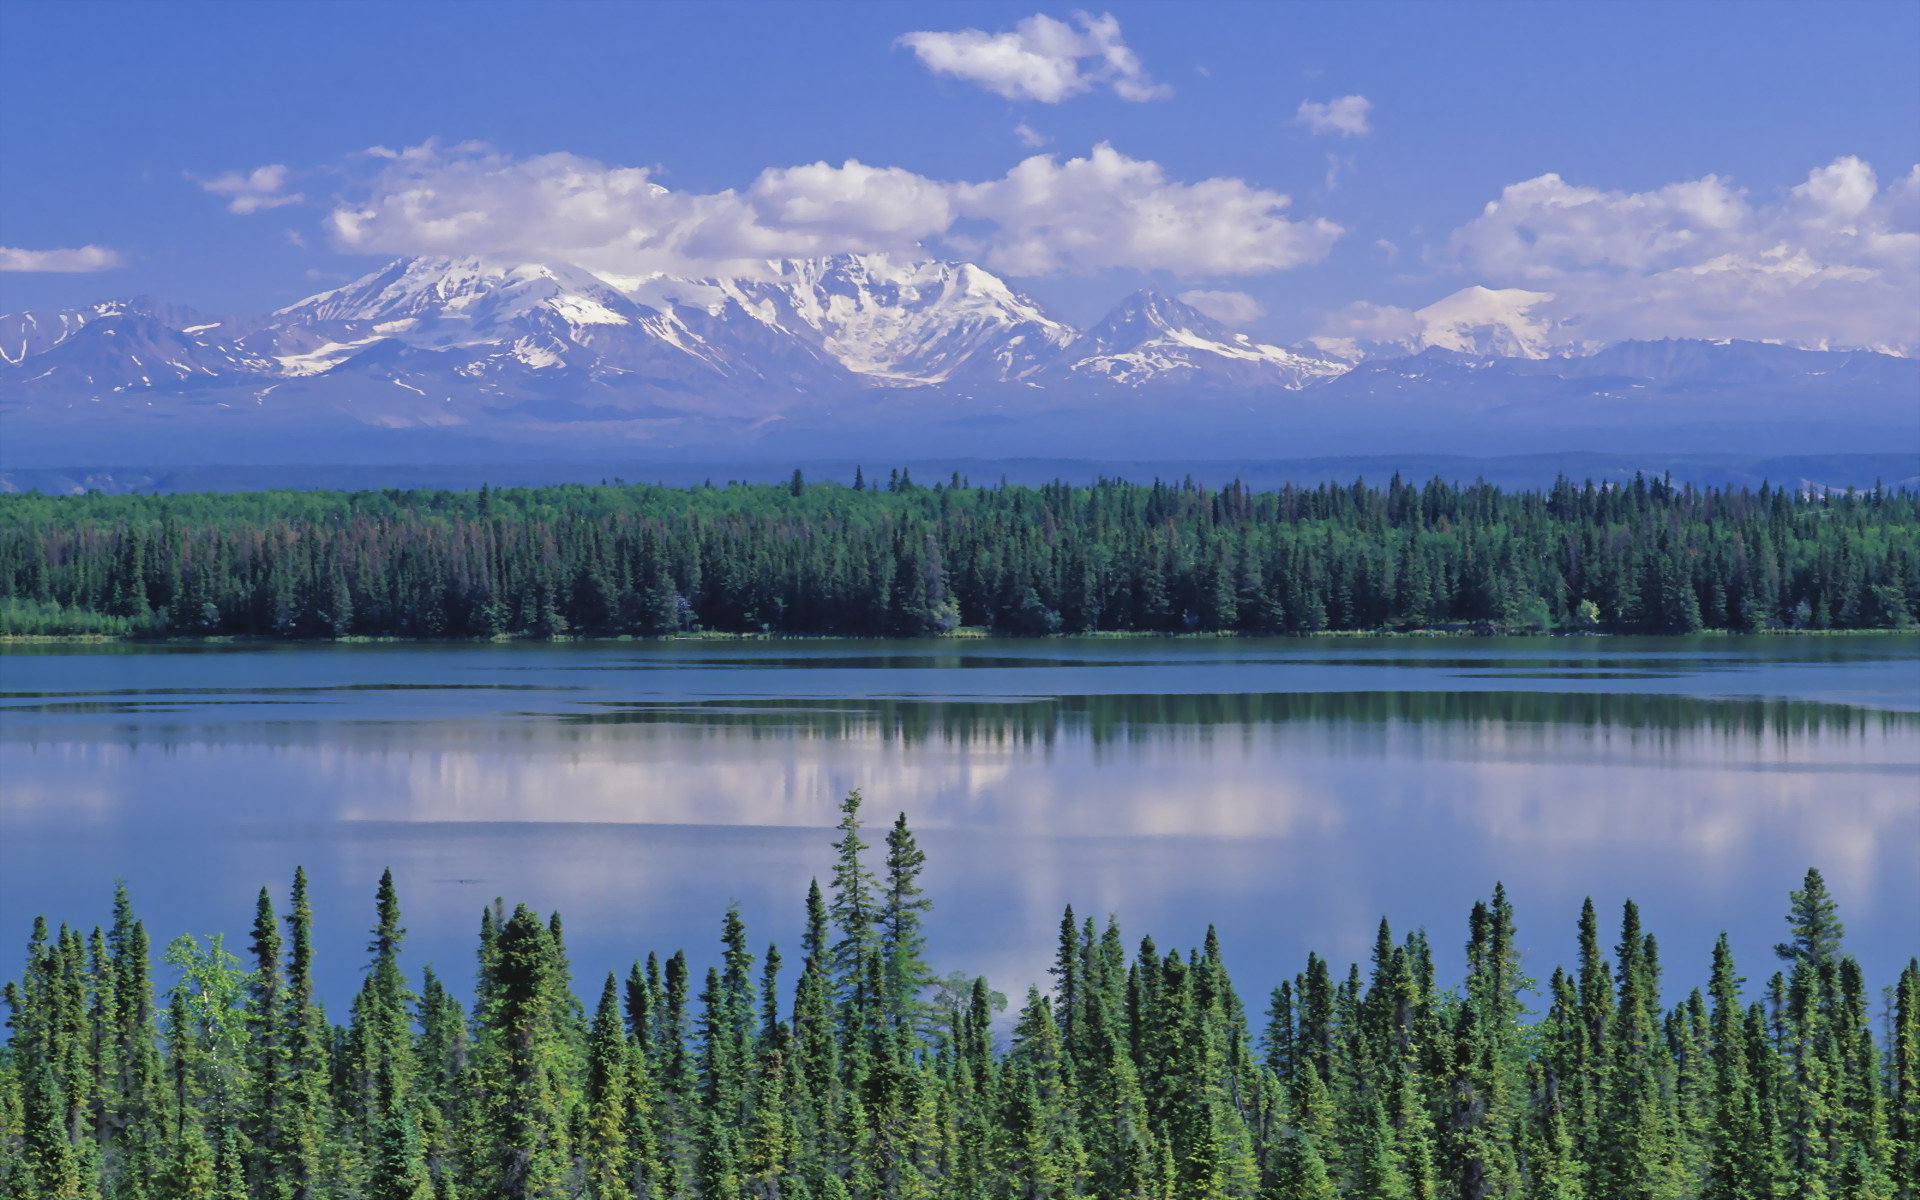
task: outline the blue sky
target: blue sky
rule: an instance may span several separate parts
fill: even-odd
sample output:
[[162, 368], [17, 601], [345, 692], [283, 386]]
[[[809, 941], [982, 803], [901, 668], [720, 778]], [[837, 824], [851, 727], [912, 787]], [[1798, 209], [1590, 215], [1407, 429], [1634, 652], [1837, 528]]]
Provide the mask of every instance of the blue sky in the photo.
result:
[[[221, 313], [263, 310], [346, 279], [404, 251], [569, 257], [603, 273], [719, 269], [759, 251], [928, 248], [980, 260], [1072, 321], [1086, 323], [1135, 286], [1199, 295], [1240, 325], [1279, 339], [1374, 330], [1471, 283], [1556, 296], [1557, 316], [1612, 334], [1707, 333], [1911, 347], [1920, 263], [1920, 92], [1912, 78], [1920, 5], [1712, 3], [1116, 4], [1089, 10], [997, 4], [603, 4], [10, 4], [0, 64], [0, 311], [147, 292]], [[596, 217], [584, 233], [548, 204], [558, 179], [586, 179]], [[643, 248], [614, 230], [622, 222], [663, 227]], [[633, 197], [636, 167], [675, 199]], [[436, 201], [410, 212], [404, 196], [426, 190]], [[430, 146], [404, 159], [365, 153]], [[766, 174], [819, 162], [814, 174]]]

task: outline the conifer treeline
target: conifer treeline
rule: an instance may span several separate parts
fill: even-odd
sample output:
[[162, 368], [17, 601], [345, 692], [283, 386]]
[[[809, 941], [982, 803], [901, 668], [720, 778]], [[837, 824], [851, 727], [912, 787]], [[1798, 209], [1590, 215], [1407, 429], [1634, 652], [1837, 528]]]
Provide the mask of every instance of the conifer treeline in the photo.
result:
[[146, 934], [122, 890], [108, 931], [34, 927], [24, 979], [7, 987], [12, 1033], [0, 1069], [0, 1194], [20, 1199], [143, 1198], [150, 1200], [685, 1198], [689, 1200], [1331, 1200], [1909, 1198], [1920, 1183], [1920, 963], [1909, 962], [1888, 1000], [1884, 1042], [1874, 1036], [1871, 995], [1817, 870], [1793, 893], [1782, 967], [1749, 1004], [1724, 936], [1714, 948], [1707, 987], [1664, 1009], [1659, 950], [1629, 902], [1610, 955], [1590, 901], [1578, 918], [1578, 965], [1554, 971], [1542, 995], [1521, 970], [1513, 912], [1501, 888], [1471, 911], [1465, 980], [1449, 991], [1438, 984], [1425, 932], [1396, 939], [1382, 921], [1370, 967], [1338, 975], [1316, 954], [1254, 1014], [1233, 989], [1215, 936], [1184, 955], [1065, 914], [1050, 991], [1029, 990], [1008, 1039], [993, 1030], [1000, 999], [983, 979], [933, 979], [925, 961], [921, 852], [902, 817], [885, 836], [883, 872], [870, 872], [855, 793], [845, 802], [830, 887], [809, 889], [796, 986], [788, 993], [776, 947], [756, 959], [737, 910], [724, 915], [721, 964], [696, 981], [683, 953], [647, 960], [575, 998], [560, 919], [496, 904], [481, 915], [476, 996], [469, 1009], [428, 969], [414, 992], [399, 963], [405, 934], [390, 874], [379, 883], [369, 968], [344, 1024], [333, 1024], [316, 998], [307, 880], [297, 872], [284, 919], [263, 888], [244, 962], [212, 939], [179, 938], [165, 953], [181, 982], [155, 997]]
[[1104, 630], [1302, 632], [1459, 624], [1652, 632], [1906, 626], [1920, 610], [1920, 496], [1908, 489], [1813, 497], [1782, 490], [1698, 490], [1655, 480], [1604, 488], [1561, 481], [1548, 491], [1509, 494], [1489, 485], [1405, 484], [1255, 491], [1178, 485], [921, 486], [900, 475], [883, 488], [808, 485], [797, 477], [789, 487], [568, 487], [512, 490], [0, 498], [0, 633], [174, 633], [305, 637], [667, 634], [691, 629], [920, 636], [971, 626], [1021, 634]]

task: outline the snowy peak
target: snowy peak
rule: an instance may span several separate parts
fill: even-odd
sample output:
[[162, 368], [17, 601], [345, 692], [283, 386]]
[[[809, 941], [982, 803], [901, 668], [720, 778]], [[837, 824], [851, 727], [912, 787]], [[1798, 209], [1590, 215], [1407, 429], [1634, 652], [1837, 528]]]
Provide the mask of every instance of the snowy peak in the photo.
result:
[[881, 253], [768, 262], [767, 279], [698, 281], [675, 296], [682, 303], [698, 304], [717, 316], [731, 304], [739, 314], [811, 344], [848, 371], [881, 384], [926, 384], [968, 379], [1020, 380], [1050, 362], [1075, 334], [991, 273], [971, 264], [933, 261], [899, 262]]
[[1153, 382], [1217, 379], [1238, 386], [1265, 386], [1292, 389], [1345, 372], [1344, 364], [1254, 341], [1248, 334], [1236, 333], [1183, 301], [1145, 289], [1126, 299], [1089, 331], [1082, 341], [1088, 352], [1070, 365], [1071, 372], [1129, 386]]
[[1351, 363], [1373, 358], [1400, 357], [1439, 349], [1474, 359], [1512, 359], [1535, 360], [1590, 353], [1600, 345], [1580, 340], [1575, 331], [1549, 315], [1555, 294], [1515, 288], [1493, 289], [1474, 284], [1419, 309], [1373, 308], [1363, 320], [1368, 333], [1360, 336], [1322, 336], [1309, 339], [1316, 351]]
[[[1148, 289], [1128, 297], [1082, 335], [995, 275], [973, 264], [858, 254], [769, 261], [746, 277], [611, 279], [565, 263], [507, 263], [468, 257], [407, 257], [261, 318], [221, 322], [147, 299], [114, 300], [79, 309], [0, 316], [0, 382], [24, 396], [97, 398], [114, 391], [278, 387], [278, 396], [345, 393], [354, 379], [376, 379], [388, 391], [478, 407], [538, 402], [594, 411], [582, 398], [599, 395], [612, 412], [635, 404], [760, 420], [801, 408], [810, 397], [836, 403], [872, 389], [944, 388], [961, 400], [977, 399], [1006, 384], [1049, 390], [1058, 402], [1123, 389], [1290, 391], [1344, 375], [1369, 358], [1359, 376], [1429, 382], [1428, 374], [1484, 374], [1498, 367], [1518, 377], [1611, 378], [1799, 378], [1813, 371], [1782, 348], [1725, 348], [1703, 343], [1629, 344], [1602, 351], [1553, 318], [1554, 295], [1520, 289], [1465, 288], [1420, 309], [1373, 309], [1354, 322], [1376, 339], [1286, 348], [1258, 341], [1179, 299]], [[1818, 367], [1843, 381], [1884, 375], [1879, 356], [1832, 356]]]
[[1420, 322], [1420, 348], [1438, 348], [1479, 357], [1542, 359], [1565, 350], [1566, 340], [1553, 320], [1532, 310], [1553, 300], [1554, 294], [1516, 289], [1491, 289], [1474, 284], [1420, 309], [1413, 314]]
[[404, 258], [346, 286], [314, 296], [274, 314], [279, 324], [326, 332], [283, 347], [299, 358], [288, 370], [326, 369], [340, 351], [376, 337], [395, 337], [414, 347], [446, 349], [541, 339], [547, 349], [523, 355], [529, 366], [552, 366], [556, 355], [624, 371], [674, 369], [802, 386], [941, 383], [964, 378], [996, 381], [1024, 377], [1052, 360], [1074, 334], [988, 272], [969, 264], [897, 260], [879, 254], [771, 261], [754, 278], [685, 280], [661, 276], [610, 280], [565, 264], [495, 264], [472, 258]]
[[274, 313], [273, 351], [289, 375], [323, 374], [380, 340], [390, 338], [410, 348], [448, 352], [477, 363], [472, 372], [595, 365], [602, 357], [618, 360], [618, 369], [675, 360], [679, 369], [702, 370], [656, 314], [636, 304], [608, 282], [579, 267], [563, 264], [501, 264], [475, 258], [424, 257], [400, 259], [343, 287], [316, 295]]
[[0, 362], [19, 366], [29, 356], [43, 354], [81, 332], [88, 325], [106, 318], [139, 317], [151, 318], [168, 327], [199, 333], [216, 329], [218, 325], [190, 309], [142, 296], [105, 300], [84, 308], [61, 310], [0, 314]]
[[24, 384], [51, 391], [76, 382], [96, 395], [212, 381], [271, 370], [273, 363], [215, 335], [219, 323], [197, 323], [180, 330], [161, 317], [137, 310], [137, 306], [114, 304], [88, 310], [89, 317], [44, 351], [14, 365]]
[[580, 268], [564, 265], [492, 265], [475, 258], [422, 258], [403, 258], [344, 287], [324, 292], [276, 312], [276, 318], [293, 323], [359, 322], [394, 326], [396, 334], [432, 327], [443, 335], [438, 341], [453, 341], [462, 329], [476, 336], [499, 335], [514, 323], [531, 319], [559, 322], [568, 327], [633, 324], [641, 314], [636, 306], [608, 283]]
[[1125, 299], [1087, 333], [1087, 341], [1099, 351], [1131, 350], [1150, 341], [1169, 338], [1195, 340], [1223, 344], [1236, 338], [1226, 327], [1182, 301], [1149, 289], [1137, 292]]

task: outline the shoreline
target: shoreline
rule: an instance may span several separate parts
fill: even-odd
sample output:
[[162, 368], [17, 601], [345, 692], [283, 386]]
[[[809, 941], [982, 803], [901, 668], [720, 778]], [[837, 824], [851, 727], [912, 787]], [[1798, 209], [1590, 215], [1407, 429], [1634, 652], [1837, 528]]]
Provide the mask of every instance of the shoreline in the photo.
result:
[[519, 644], [827, 641], [860, 643], [907, 642], [932, 645], [947, 642], [1002, 640], [1040, 643], [1081, 640], [1272, 640], [1553, 638], [1625, 638], [1671, 640], [1736, 637], [1870, 637], [1920, 634], [1920, 625], [1901, 627], [1850, 629], [1704, 629], [1688, 633], [1588, 630], [1532, 630], [1498, 627], [1343, 630], [1257, 633], [1236, 631], [1188, 632], [1136, 631], [1095, 631], [1066, 634], [1022, 634], [970, 627], [939, 636], [829, 634], [825, 633], [700, 631], [666, 635], [497, 635], [493, 637], [425, 637], [401, 635], [353, 635], [345, 637], [281, 637], [253, 634], [148, 637], [135, 634], [0, 634], [0, 646], [75, 645], [226, 646], [329, 646], [391, 644], [432, 645], [498, 645]]

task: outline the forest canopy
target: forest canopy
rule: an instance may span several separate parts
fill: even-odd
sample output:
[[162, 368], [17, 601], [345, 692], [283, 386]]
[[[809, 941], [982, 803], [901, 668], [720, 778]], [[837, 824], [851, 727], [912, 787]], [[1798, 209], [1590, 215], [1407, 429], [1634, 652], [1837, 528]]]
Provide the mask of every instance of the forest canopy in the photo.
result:
[[1591, 900], [1577, 917], [1578, 962], [1539, 983], [1524, 972], [1514, 911], [1500, 886], [1468, 916], [1465, 978], [1441, 985], [1425, 929], [1397, 937], [1382, 919], [1370, 962], [1340, 972], [1317, 954], [1253, 1005], [1236, 990], [1216, 936], [1183, 954], [1064, 913], [1049, 987], [1028, 989], [1008, 1029], [988, 980], [928, 970], [921, 851], [903, 815], [870, 847], [857, 792], [844, 801], [828, 886], [809, 888], [794, 985], [777, 946], [756, 955], [737, 908], [719, 921], [720, 962], [696, 980], [684, 952], [652, 955], [575, 993], [561, 916], [497, 902], [481, 911], [471, 1004], [428, 969], [409, 979], [400, 904], [390, 872], [378, 882], [365, 977], [342, 1022], [314, 994], [313, 913], [305, 874], [296, 871], [284, 913], [262, 887], [244, 953], [186, 934], [163, 952], [172, 985], [157, 992], [151, 943], [123, 888], [105, 930], [33, 925], [23, 976], [5, 987], [11, 1033], [0, 1061], [0, 1195], [23, 1200], [369, 1198], [809, 1200], [1481, 1200], [1485, 1198], [1912, 1198], [1920, 1177], [1920, 962], [1909, 962], [1887, 998], [1885, 1040], [1875, 1037], [1870, 990], [1818, 871], [1792, 894], [1776, 969], [1751, 999], [1723, 934], [1700, 987], [1666, 983], [1659, 945], [1627, 902], [1610, 951]]
[[976, 487], [957, 477], [928, 488], [897, 472], [881, 487], [807, 483], [797, 474], [788, 486], [565, 486], [481, 491], [280, 492], [157, 496], [0, 496], [0, 634], [237, 635], [295, 638], [667, 635], [695, 631], [921, 637], [971, 628], [1021, 635], [1110, 631], [1276, 633], [1454, 628], [1662, 633], [1908, 627], [1920, 609], [1920, 494], [1906, 489], [1816, 495], [1782, 489], [1703, 490], [1640, 478], [1619, 487], [1561, 481], [1539, 493], [1435, 482], [1263, 491], [1180, 483]]

